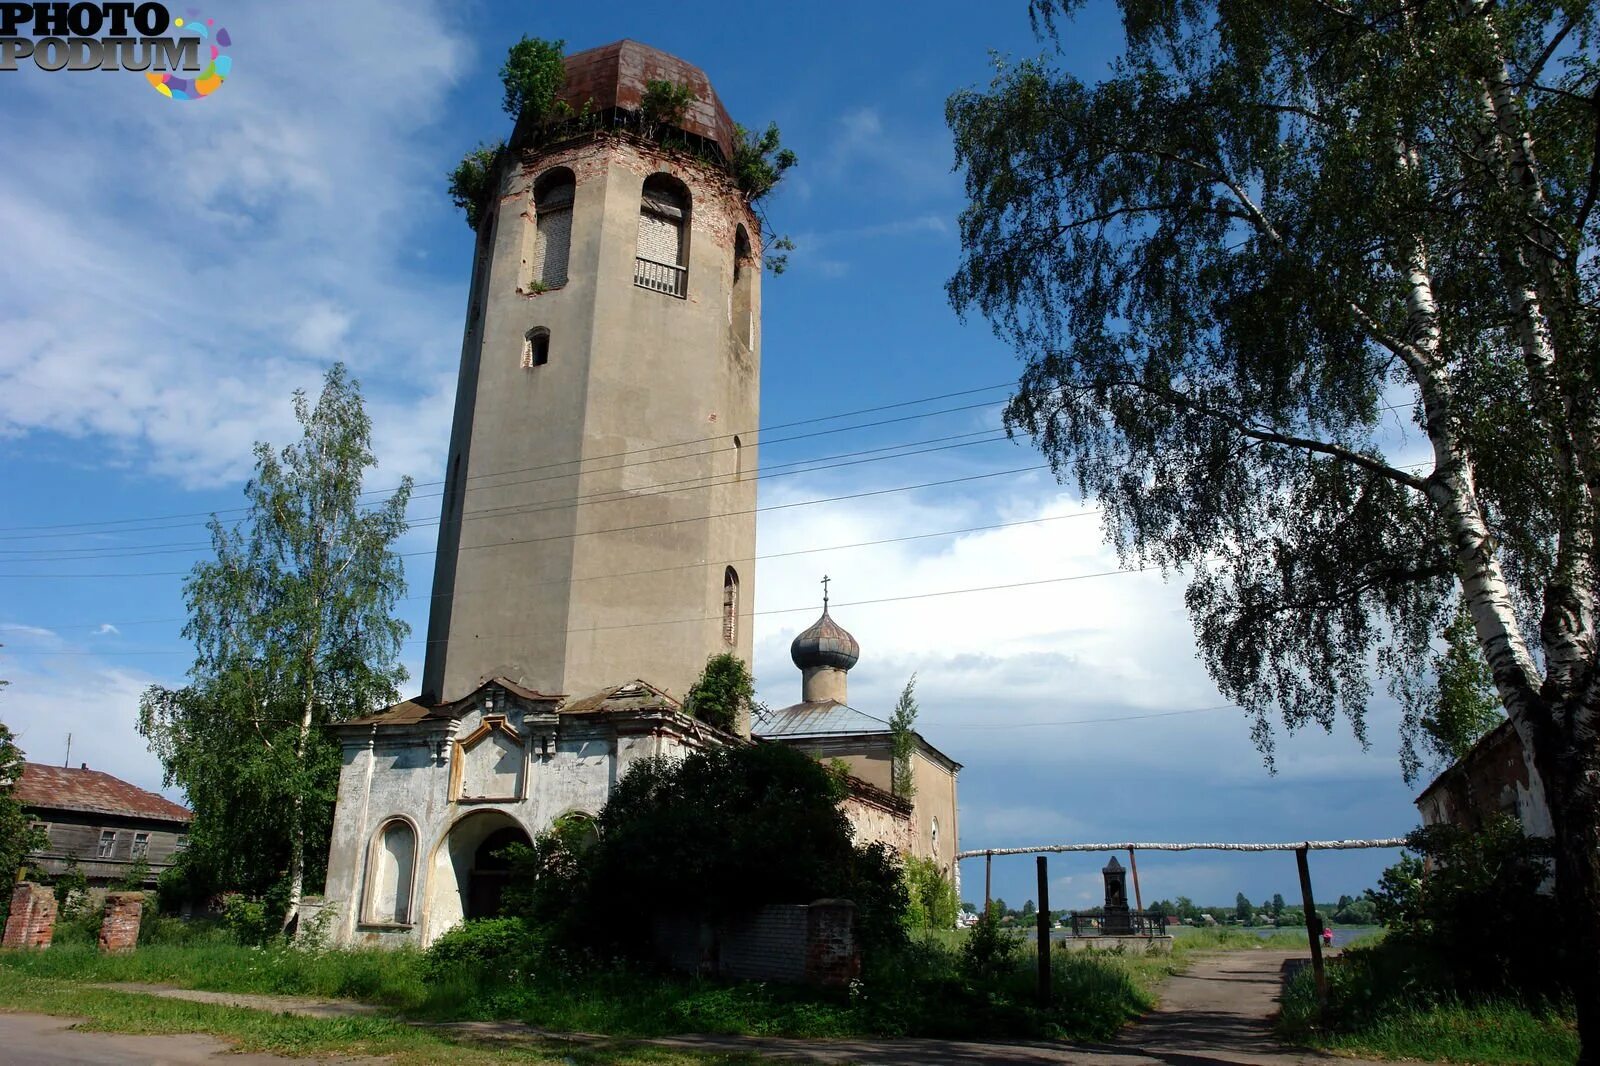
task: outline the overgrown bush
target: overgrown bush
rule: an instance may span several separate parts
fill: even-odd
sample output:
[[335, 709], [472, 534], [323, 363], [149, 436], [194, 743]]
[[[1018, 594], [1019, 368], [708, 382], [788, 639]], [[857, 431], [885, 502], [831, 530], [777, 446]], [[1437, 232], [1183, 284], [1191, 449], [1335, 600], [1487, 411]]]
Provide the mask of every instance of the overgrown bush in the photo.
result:
[[990, 906], [969, 930], [968, 936], [961, 946], [960, 967], [962, 974], [970, 980], [982, 982], [992, 981], [1013, 967], [1022, 947], [1021, 940], [1000, 925], [1001, 916], [998, 908]]
[[553, 41], [525, 36], [508, 49], [507, 58], [500, 71], [504, 91], [503, 108], [515, 121], [526, 114], [536, 121], [549, 113], [564, 83], [564, 40]]
[[530, 924], [518, 917], [466, 920], [444, 933], [425, 951], [422, 972], [425, 981], [434, 982], [469, 974], [478, 982], [498, 982], [521, 984], [529, 975], [546, 948], [543, 941]]
[[904, 874], [908, 896], [907, 925], [912, 930], [946, 930], [954, 928], [960, 904], [954, 885], [933, 859], [910, 856], [905, 859]]
[[453, 203], [462, 210], [469, 227], [476, 232], [496, 171], [499, 158], [505, 147], [503, 140], [492, 145], [482, 144], [466, 153], [450, 177], [448, 191]]
[[797, 154], [790, 149], [782, 148], [779, 127], [773, 122], [759, 135], [736, 123], [733, 158], [731, 162], [734, 179], [748, 202], [755, 203], [772, 191], [782, 179], [786, 171], [797, 164]]
[[671, 128], [682, 128], [689, 106], [697, 97], [690, 86], [665, 80], [647, 79], [641, 98], [640, 115], [646, 136], [656, 136]]
[[1415, 831], [1406, 838], [1410, 849], [1429, 861], [1407, 854], [1381, 875], [1379, 888], [1366, 893], [1376, 919], [1390, 930], [1388, 942], [1402, 943], [1441, 960], [1436, 974], [1454, 992], [1469, 995], [1505, 992], [1516, 995], [1550, 996], [1562, 994], [1566, 973], [1557, 935], [1530, 935], [1530, 931], [1554, 932], [1561, 927], [1554, 899], [1537, 891], [1548, 875], [1549, 841], [1526, 837], [1515, 820], [1501, 814], [1475, 832], [1451, 825], [1430, 826]]
[[225, 897], [221, 921], [223, 927], [234, 941], [245, 946], [263, 946], [280, 932], [280, 924], [267, 901], [262, 899], [253, 899], [240, 894], [231, 894]]
[[754, 705], [754, 680], [744, 660], [735, 654], [725, 652], [709, 657], [700, 675], [692, 684], [687, 694], [685, 707], [694, 717], [725, 732], [733, 733], [738, 731], [741, 717], [749, 715]]
[[[656, 758], [636, 762], [611, 794], [589, 848], [580, 852], [572, 843], [546, 834], [532, 849], [512, 853], [516, 865], [505, 903], [510, 912], [546, 927], [560, 942], [602, 955], [641, 953], [647, 945], [629, 931], [649, 927], [656, 919], [712, 919], [748, 912], [773, 903], [807, 903], [820, 898], [847, 898], [855, 901], [861, 939], [868, 948], [899, 943], [907, 901], [896, 856], [880, 846], [856, 848], [840, 805], [844, 785], [813, 759], [781, 745], [760, 744], [699, 751], [679, 760]], [[626, 929], [614, 920], [619, 913], [631, 916]]]

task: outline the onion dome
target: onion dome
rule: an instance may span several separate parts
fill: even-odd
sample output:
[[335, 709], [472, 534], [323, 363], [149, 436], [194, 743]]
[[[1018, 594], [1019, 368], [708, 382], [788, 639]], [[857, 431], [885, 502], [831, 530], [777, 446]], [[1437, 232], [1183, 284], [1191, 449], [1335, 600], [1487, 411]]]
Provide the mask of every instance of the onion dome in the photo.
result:
[[830, 667], [847, 671], [858, 662], [860, 650], [856, 639], [833, 620], [825, 606], [819, 620], [795, 638], [791, 646], [791, 657], [795, 665], [802, 670], [818, 667]]

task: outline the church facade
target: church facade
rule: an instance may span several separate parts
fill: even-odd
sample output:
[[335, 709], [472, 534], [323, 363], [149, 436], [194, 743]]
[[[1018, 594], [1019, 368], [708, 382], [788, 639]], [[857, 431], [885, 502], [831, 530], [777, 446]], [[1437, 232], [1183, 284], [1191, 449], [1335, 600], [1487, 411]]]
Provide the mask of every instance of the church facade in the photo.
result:
[[[848, 765], [846, 812], [859, 840], [881, 840], [905, 854], [931, 857], [955, 877], [957, 764], [918, 738], [912, 798], [893, 794], [886, 722], [848, 707], [846, 677], [860, 650], [827, 612], [794, 642], [791, 654], [802, 675], [802, 701], [724, 734], [687, 714], [681, 701], [709, 657], [727, 651], [751, 661], [759, 404], [761, 225], [731, 174], [736, 129], [701, 70], [630, 40], [567, 57], [563, 102], [586, 121], [552, 127], [519, 122], [479, 228], [450, 445], [421, 692], [416, 698], [338, 727], [343, 755], [325, 897], [336, 942], [426, 945], [461, 919], [495, 914], [508, 873], [498, 851], [566, 820], [592, 820], [632, 762], [720, 745], [777, 742]], [[640, 117], [649, 81], [688, 85], [696, 97], [668, 138]]]

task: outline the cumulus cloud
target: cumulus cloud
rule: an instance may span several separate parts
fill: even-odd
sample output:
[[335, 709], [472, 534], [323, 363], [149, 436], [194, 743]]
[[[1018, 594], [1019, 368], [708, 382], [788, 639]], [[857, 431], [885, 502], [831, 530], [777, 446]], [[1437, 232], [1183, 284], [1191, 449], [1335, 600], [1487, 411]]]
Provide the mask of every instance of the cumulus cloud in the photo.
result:
[[[459, 285], [417, 273], [410, 247], [423, 206], [442, 199], [441, 176], [453, 147], [436, 127], [445, 87], [468, 69], [468, 41], [428, 0], [357, 0], [331, 7], [299, 0], [274, 6], [271, 18], [238, 19], [233, 27], [237, 75], [214, 98], [193, 106], [173, 105], [148, 90], [138, 76], [87, 78], [20, 72], [8, 98], [7, 130], [30, 151], [12, 153], [0, 178], [0, 220], [11, 250], [0, 267], [7, 298], [0, 322], [10, 341], [0, 352], [0, 434], [14, 436], [41, 430], [100, 441], [114, 458], [196, 488], [236, 479], [248, 469], [251, 443], [293, 433], [287, 397], [294, 388], [315, 388], [324, 367], [338, 357], [350, 362], [374, 399], [379, 438], [414, 441], [398, 461], [430, 467], [449, 428], [415, 418], [418, 404], [436, 400], [435, 379], [453, 376], [460, 326]], [[363, 47], [340, 52], [338, 86], [309, 106], [304, 88], [327, 80], [327, 55], [305, 47], [304, 27], [313, 25], [323, 41], [360, 39]]]

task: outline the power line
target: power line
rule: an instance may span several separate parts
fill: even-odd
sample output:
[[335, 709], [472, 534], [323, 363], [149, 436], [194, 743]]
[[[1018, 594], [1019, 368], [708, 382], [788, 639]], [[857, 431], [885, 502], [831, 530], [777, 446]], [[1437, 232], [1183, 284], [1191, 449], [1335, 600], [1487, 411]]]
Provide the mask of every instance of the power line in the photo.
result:
[[[1145, 572], [1148, 568], [1119, 569], [1025, 581], [881, 597], [831, 604], [834, 608], [857, 607], [1035, 587]], [[634, 629], [668, 625], [695, 624], [721, 620], [721, 614], [566, 629], [568, 634]], [[23, 653], [42, 656], [172, 655], [189, 653], [189, 649], [127, 649], [101, 652], [80, 650], [34, 651], [19, 649]], [[751, 612], [754, 617], [816, 612], [815, 603], [803, 606]], [[536, 631], [493, 634], [478, 639], [506, 639], [539, 635]], [[417, 638], [401, 642], [405, 645], [423, 645], [448, 642], [448, 638]]]
[[[879, 546], [972, 533], [992, 531], [1093, 516], [1101, 513], [1100, 507], [1059, 515], [927, 532], [894, 537], [799, 549], [728, 559], [727, 563], [744, 563]], [[703, 569], [707, 564], [697, 562], [666, 567], [552, 579], [533, 583], [533, 587], [586, 581], [611, 580], [691, 569]], [[107, 624], [116, 627], [184, 622], [187, 618], [172, 618], [101, 622], [39, 622], [34, 624], [42, 628], [57, 630], [100, 627]], [[457, 590], [451, 593], [421, 594], [401, 598], [401, 602], [503, 594], [503, 588], [477, 590]]]
[[[1048, 464], [1036, 464], [1031, 466], [988, 472], [960, 477], [828, 497], [748, 508], [736, 511], [594, 530], [581, 531], [523, 540], [461, 546], [457, 552], [615, 533], [695, 522], [865, 498], [927, 488], [978, 481], [1003, 476], [1049, 469]], [[52, 579], [186, 576], [192, 571], [180, 571], [83, 574], [0, 574], [0, 579], [46, 578]], [[418, 551], [405, 556], [434, 554], [428, 551]]]
[[[766, 442], [759, 440], [759, 434], [882, 411], [899, 409], [920, 404], [1012, 387], [1012, 382], [952, 392], [762, 427], [703, 437], [671, 444], [662, 444], [520, 468], [469, 475], [469, 479], [496, 477], [531, 471], [688, 446], [750, 434], [757, 435], [757, 444], [773, 445], [830, 433], [842, 432], [991, 406], [988, 402], [860, 424], [811, 434], [801, 434]], [[182, 519], [205, 518], [248, 511], [247, 506], [219, 510], [47, 525], [0, 527], [0, 540], [39, 539], [51, 536], [115, 535], [115, 531], [84, 527], [115, 526]], [[365, 490], [361, 495], [388, 495], [397, 490], [398, 485], [386, 488]], [[413, 487], [443, 485], [442, 481], [414, 482]], [[183, 527], [179, 526], [150, 526], [150, 530]], [[417, 498], [435, 498], [443, 493], [434, 493]], [[692, 456], [677, 456], [648, 463]]]
[[[734, 474], [712, 474], [651, 487], [649, 490], [623, 495], [626, 490], [609, 489], [569, 498], [498, 506], [463, 512], [462, 521], [596, 505], [603, 503], [631, 501], [660, 494], [710, 488], [878, 462], [979, 444], [994, 443], [1009, 439], [1002, 430], [986, 429], [794, 461], [741, 478]], [[33, 554], [39, 558], [10, 558], [3, 561], [25, 563], [124, 558], [201, 551], [212, 547], [209, 542], [180, 545], [134, 545], [121, 548], [109, 546], [77, 549], [0, 549], [0, 555]], [[439, 525], [439, 518], [408, 522], [408, 530]], [[76, 553], [68, 557], [57, 557], [64, 552]], [[408, 557], [428, 553], [412, 552]], [[983, 440], [967, 440], [981, 435]], [[943, 445], [939, 447], [919, 447], [923, 445]], [[966, 441], [959, 444], [945, 444], [954, 441]]]

